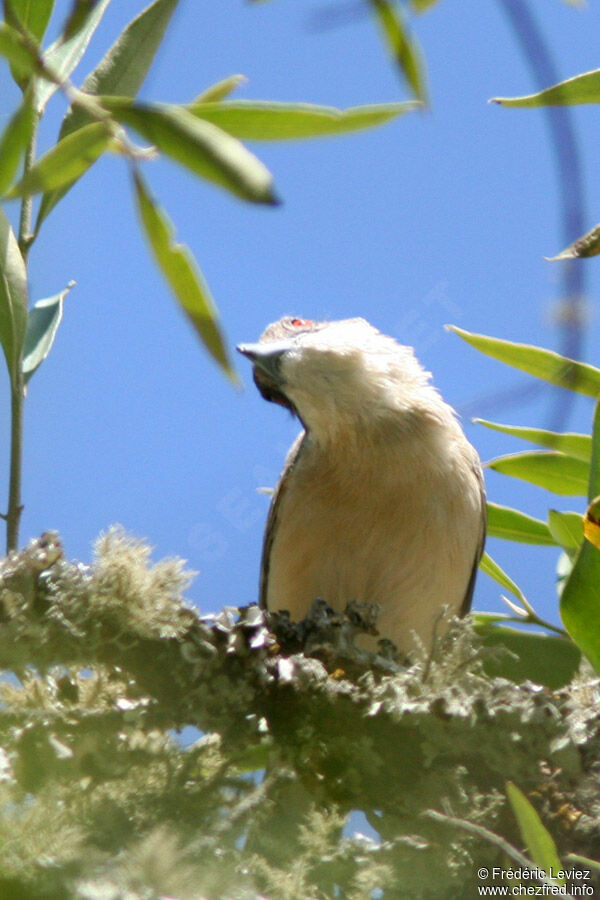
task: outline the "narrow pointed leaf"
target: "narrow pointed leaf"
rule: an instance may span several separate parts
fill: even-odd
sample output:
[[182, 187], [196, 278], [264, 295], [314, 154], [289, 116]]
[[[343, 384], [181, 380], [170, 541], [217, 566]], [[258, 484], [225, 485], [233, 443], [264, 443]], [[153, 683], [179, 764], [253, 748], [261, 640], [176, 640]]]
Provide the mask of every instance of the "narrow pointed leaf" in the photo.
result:
[[[111, 0], [99, 0], [93, 6], [89, 12], [82, 27], [66, 40], [61, 37], [53, 44], [44, 55], [44, 60], [61, 81], [68, 79], [81, 59]], [[36, 109], [41, 112], [45, 107], [49, 99], [57, 89], [58, 85], [47, 81], [40, 81], [36, 91], [35, 100]]]
[[3, 4], [6, 22], [13, 27], [22, 26], [40, 43], [46, 30], [54, 5], [54, 0], [4, 0]]
[[578, 549], [582, 542], [583, 538], [583, 521], [580, 513], [572, 512], [562, 512], [551, 509], [548, 513], [548, 527], [557, 544], [563, 547], [567, 552], [571, 554]]
[[589, 466], [583, 461], [563, 453], [554, 451], [534, 451], [507, 455], [495, 459], [486, 464], [488, 468], [503, 474], [518, 478], [561, 495], [569, 496], [586, 495], [589, 475]]
[[230, 377], [236, 380], [219, 327], [216, 308], [209, 289], [190, 252], [187, 247], [173, 242], [174, 229], [164, 210], [159, 207], [151, 196], [140, 174], [136, 173], [134, 183], [139, 216], [155, 260], [182, 309], [189, 319], [209, 352]]
[[[546, 873], [553, 872], [557, 873], [563, 869], [553, 838], [544, 826], [538, 813], [531, 803], [517, 786], [509, 781], [506, 786], [507, 795], [518, 823], [521, 836], [535, 865]], [[565, 884], [564, 878], [554, 878], [557, 884]]]
[[554, 352], [530, 345], [517, 343], [468, 332], [455, 326], [446, 327], [478, 350], [509, 365], [556, 385], [584, 394], [595, 397], [600, 396], [600, 369], [562, 356]]
[[121, 122], [132, 127], [154, 144], [164, 153], [193, 172], [221, 186], [245, 200], [273, 205], [278, 202], [273, 192], [271, 175], [265, 166], [236, 139], [211, 123], [197, 118], [185, 108], [166, 104], [143, 105], [119, 98], [103, 98], [103, 104]]
[[397, 6], [389, 0], [369, 0], [391, 55], [397, 64], [412, 91], [419, 100], [426, 101], [426, 91], [421, 51], [415, 39], [410, 34]]
[[[32, 75], [37, 74], [39, 69], [39, 61], [35, 47], [29, 45], [21, 34], [4, 22], [0, 22], [0, 54], [7, 59], [11, 66], [15, 80], [19, 85], [24, 86]], [[41, 80], [40, 84], [48, 84], [48, 82]]]
[[27, 278], [25, 266], [17, 241], [5, 213], [0, 206], [0, 339], [6, 360], [11, 382], [14, 386], [19, 369], [27, 324]]
[[592, 449], [592, 441], [589, 435], [574, 433], [558, 433], [541, 429], [507, 425], [491, 422], [481, 419], [473, 419], [474, 423], [482, 425], [487, 428], [525, 440], [552, 449], [561, 451], [582, 460], [590, 462]]
[[559, 261], [571, 259], [591, 257], [600, 254], [600, 225], [598, 225], [566, 248], [554, 257], [549, 257], [547, 261]]
[[411, 5], [415, 12], [420, 13], [425, 11], [439, 1], [437, 0], [411, 0]]
[[[569, 575], [562, 590], [560, 605], [560, 612], [563, 623], [571, 637], [589, 659], [596, 671], [600, 673], [600, 550], [587, 539], [582, 542]], [[600, 402], [597, 402], [595, 411], [593, 431], [593, 450], [587, 495], [590, 505], [600, 493]]]
[[564, 105], [594, 103], [600, 103], [600, 68], [573, 77], [534, 94], [511, 98], [503, 97], [492, 98], [491, 102], [511, 107], [536, 107], [552, 105]]
[[[81, 89], [91, 95], [107, 94], [131, 98], [135, 97], [143, 83], [164, 35], [178, 0], [155, 0], [128, 25], [94, 70], [85, 79]], [[61, 187], [44, 194], [38, 213], [35, 230], [36, 235], [44, 219], [78, 179], [73, 179]], [[71, 106], [63, 120], [59, 134], [59, 141], [90, 122], [89, 116], [81, 107]]]
[[487, 506], [487, 533], [489, 537], [495, 537], [520, 542], [544, 545], [555, 545], [556, 543], [546, 523], [514, 509], [496, 504], [488, 501]]
[[38, 301], [29, 311], [27, 324], [27, 328], [24, 346], [22, 366], [26, 384], [47, 356], [52, 347], [59, 326], [62, 319], [64, 298], [73, 285], [69, 285], [65, 290], [55, 296]]
[[503, 677], [520, 684], [526, 680], [546, 686], [552, 690], [557, 690], [571, 682], [581, 664], [581, 653], [577, 647], [570, 639], [551, 634], [519, 629], [502, 624], [507, 617], [476, 612], [472, 614], [474, 630], [481, 638], [485, 647], [506, 647], [511, 653], [486, 654], [482, 659], [484, 670], [489, 677]]
[[86, 126], [61, 141], [39, 159], [37, 163], [28, 171], [21, 181], [5, 195], [9, 198], [21, 197], [57, 188], [78, 178], [89, 168], [109, 146], [112, 139], [104, 123], [97, 122]]
[[16, 175], [21, 160], [29, 143], [33, 131], [34, 121], [34, 114], [30, 99], [27, 95], [13, 116], [12, 116], [0, 138], [0, 195], [4, 194]]
[[222, 101], [241, 85], [247, 81], [246, 76], [240, 74], [236, 74], [228, 77], [212, 85], [204, 91], [193, 101], [192, 106], [198, 103], [210, 103]]
[[294, 140], [336, 135], [381, 125], [407, 112], [420, 108], [420, 104], [412, 100], [400, 103], [359, 106], [343, 110], [324, 106], [264, 101], [243, 101], [209, 102], [197, 100], [188, 108], [194, 115], [212, 123], [237, 138], [248, 140]]
[[482, 571], [515, 596], [520, 603], [525, 602], [524, 594], [518, 586], [499, 565], [487, 552], [484, 552], [479, 563], [479, 569]]

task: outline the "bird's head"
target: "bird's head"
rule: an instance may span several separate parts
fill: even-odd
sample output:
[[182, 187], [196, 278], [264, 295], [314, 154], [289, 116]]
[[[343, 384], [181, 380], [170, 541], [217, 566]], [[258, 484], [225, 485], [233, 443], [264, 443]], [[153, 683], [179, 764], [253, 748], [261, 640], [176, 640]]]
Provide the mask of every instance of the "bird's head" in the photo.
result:
[[415, 358], [412, 348], [401, 345], [392, 338], [384, 335], [362, 318], [328, 322], [319, 322], [293, 317], [286, 317], [268, 326], [257, 343], [239, 345], [237, 349], [253, 363], [254, 380], [263, 398], [286, 407], [296, 414], [315, 439], [339, 438], [350, 432], [368, 434], [369, 430], [391, 420], [400, 427], [402, 420], [413, 415], [420, 406], [430, 407], [432, 399], [442, 402], [429, 381], [430, 377]]

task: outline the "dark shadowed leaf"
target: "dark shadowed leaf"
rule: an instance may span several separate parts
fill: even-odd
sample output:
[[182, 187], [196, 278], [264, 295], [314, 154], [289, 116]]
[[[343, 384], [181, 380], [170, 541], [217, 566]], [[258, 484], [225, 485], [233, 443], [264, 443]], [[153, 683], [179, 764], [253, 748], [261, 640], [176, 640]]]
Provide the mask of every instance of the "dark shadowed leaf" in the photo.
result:
[[103, 104], [119, 121], [132, 127], [154, 144], [164, 153], [195, 173], [225, 188], [245, 200], [273, 205], [278, 202], [273, 192], [272, 176], [265, 166], [236, 139], [211, 123], [198, 118], [183, 107], [164, 104], [143, 105], [119, 98], [103, 98]]
[[412, 91], [419, 100], [426, 102], [427, 96], [421, 51], [415, 39], [410, 33], [397, 5], [387, 0], [369, 0], [370, 5], [373, 10], [391, 55], [397, 64]]
[[38, 301], [29, 311], [24, 346], [22, 367], [26, 383], [49, 354], [62, 318], [64, 298], [73, 285], [69, 285], [65, 290], [55, 296]]
[[0, 195], [4, 194], [16, 175], [20, 161], [32, 136], [34, 121], [34, 111], [27, 93], [22, 103], [9, 121], [4, 131], [0, 137]]
[[[561, 596], [560, 613], [565, 627], [572, 638], [589, 659], [596, 670], [600, 673], [600, 550], [587, 539], [582, 542], [571, 571], [564, 585]], [[596, 406], [593, 431], [593, 449], [588, 488], [588, 501], [590, 505], [600, 493], [600, 401]]]
[[536, 519], [514, 509], [496, 504], [488, 501], [487, 506], [487, 532], [489, 537], [495, 537], [514, 541], [544, 545], [555, 545], [556, 543], [546, 523], [541, 520]]
[[174, 229], [164, 210], [159, 207], [151, 196], [140, 174], [136, 172], [134, 182], [139, 215], [149, 244], [156, 262], [180, 305], [190, 320], [205, 346], [213, 357], [232, 379], [236, 380], [218, 324], [216, 308], [209, 289], [190, 252], [187, 247], [173, 242]]
[[[140, 13], [125, 29], [97, 66], [84, 80], [82, 90], [92, 95], [109, 94], [134, 98], [141, 87], [161, 42], [178, 0], [157, 0]], [[36, 235], [45, 218], [76, 181], [75, 178], [59, 188], [44, 194], [39, 208], [35, 230]], [[59, 140], [76, 131], [90, 122], [89, 116], [81, 107], [71, 106], [67, 112], [61, 126]]]
[[497, 652], [483, 656], [483, 667], [489, 677], [504, 677], [518, 683], [528, 680], [544, 685], [552, 690], [556, 690], [571, 682], [581, 664], [581, 652], [571, 640], [563, 637], [526, 630], [521, 630], [501, 623], [508, 617], [497, 614], [492, 615], [476, 612], [472, 616], [475, 631], [480, 635], [486, 647], [505, 648], [507, 652]]
[[447, 326], [449, 330], [455, 333], [472, 346], [484, 353], [507, 364], [551, 383], [577, 392], [596, 397], [600, 394], [600, 369], [562, 356], [554, 352], [530, 345], [517, 343], [468, 332], [455, 326]]
[[98, 158], [108, 147], [111, 142], [111, 137], [104, 123], [95, 122], [66, 137], [40, 158], [37, 162], [15, 186], [7, 193], [7, 197], [14, 198], [51, 190], [72, 182], [81, 176]]
[[474, 423], [480, 424], [487, 428], [519, 438], [552, 449], [561, 451], [570, 455], [589, 462], [592, 450], [592, 441], [589, 435], [574, 433], [560, 433], [539, 429], [520, 426], [512, 426], [491, 422], [481, 419], [473, 419]]
[[591, 257], [600, 254], [600, 225], [597, 225], [590, 231], [577, 240], [555, 256], [547, 258], [550, 261], [558, 261], [570, 259]]
[[511, 107], [536, 107], [552, 105], [564, 105], [594, 103], [600, 103], [600, 68], [576, 76], [534, 94], [511, 98], [503, 97], [492, 98], [491, 102]]
[[196, 100], [188, 109], [195, 115], [216, 125], [235, 137], [248, 140], [269, 140], [301, 139], [335, 135], [381, 125], [407, 112], [420, 108], [420, 103], [413, 101], [390, 104], [369, 105], [340, 110], [335, 108], [308, 104], [261, 101], [243, 101], [209, 102]]
[[0, 339], [6, 360], [11, 382], [14, 386], [20, 364], [27, 323], [27, 277], [25, 265], [16, 239], [5, 213], [0, 206]]
[[[81, 59], [111, 0], [98, 0], [88, 12], [81, 28], [66, 40], [61, 37], [50, 47], [44, 55], [44, 60], [61, 81], [69, 77]], [[42, 111], [50, 98], [57, 89], [57, 85], [44, 80], [39, 82], [36, 89], [34, 105], [38, 111]]]
[[[538, 813], [531, 803], [517, 786], [509, 781], [506, 786], [507, 795], [518, 823], [521, 836], [531, 858], [538, 868], [547, 873], [553, 872], [557, 873], [563, 869], [553, 838], [544, 826]], [[555, 877], [555, 881], [559, 884], [565, 884], [564, 877]]]
[[569, 496], [586, 495], [589, 476], [589, 465], [581, 460], [558, 451], [534, 451], [507, 455], [494, 459], [485, 465], [492, 470], [521, 479], [561, 495]]

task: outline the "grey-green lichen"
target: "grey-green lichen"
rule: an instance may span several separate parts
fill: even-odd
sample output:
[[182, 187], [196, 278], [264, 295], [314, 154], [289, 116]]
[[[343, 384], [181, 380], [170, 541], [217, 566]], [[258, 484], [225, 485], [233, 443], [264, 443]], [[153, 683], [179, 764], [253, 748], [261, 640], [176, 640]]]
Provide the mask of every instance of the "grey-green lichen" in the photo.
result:
[[[586, 671], [561, 691], [486, 675], [486, 650], [466, 622], [457, 623], [431, 659], [404, 666], [389, 646], [372, 655], [353, 646], [354, 634], [373, 629], [373, 610], [355, 603], [342, 617], [318, 602], [305, 622], [298, 625], [252, 606], [202, 618], [183, 597], [191, 579], [178, 559], [151, 564], [149, 547], [115, 528], [99, 539], [91, 567], [65, 561], [57, 535], [48, 534], [0, 563], [0, 665], [6, 674], [0, 689], [0, 897], [134, 900], [166, 896], [192, 900], [301, 900], [390, 898], [466, 898], [477, 896], [477, 869], [504, 863], [498, 848], [480, 835], [453, 828], [425, 814], [432, 809], [480, 826], [524, 849], [504, 792], [509, 779], [530, 797], [562, 853], [600, 857], [600, 729], [597, 681]], [[371, 827], [369, 836], [357, 834], [352, 811], [360, 811]]]

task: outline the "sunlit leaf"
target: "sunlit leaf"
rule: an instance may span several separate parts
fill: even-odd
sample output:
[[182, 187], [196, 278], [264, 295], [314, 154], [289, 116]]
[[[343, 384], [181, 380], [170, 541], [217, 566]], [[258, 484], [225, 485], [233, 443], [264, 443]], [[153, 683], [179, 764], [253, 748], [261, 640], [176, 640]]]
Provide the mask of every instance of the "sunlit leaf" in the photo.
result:
[[159, 207], [151, 196], [140, 174], [135, 173], [135, 191], [140, 219], [155, 260], [182, 309], [187, 315], [208, 351], [231, 378], [235, 377], [218, 324], [216, 308], [209, 289], [188, 248], [173, 241], [174, 229], [164, 210]]
[[29, 143], [33, 131], [34, 121], [34, 114], [28, 93], [19, 107], [9, 121], [4, 131], [0, 137], [0, 195], [4, 194], [16, 175], [20, 162]]
[[[531, 803], [516, 785], [508, 781], [506, 787], [507, 795], [518, 823], [522, 839], [535, 865], [547, 873], [553, 872], [557, 873], [563, 869], [553, 838], [544, 826], [538, 813]], [[565, 884], [564, 878], [555, 877], [553, 880], [560, 884]]]
[[546, 523], [541, 520], [536, 519], [514, 509], [496, 504], [488, 501], [487, 506], [487, 532], [489, 537], [495, 537], [520, 542], [544, 545], [555, 545], [556, 542], [550, 532]]
[[409, 101], [400, 103], [369, 105], [349, 108], [345, 110], [309, 104], [262, 101], [232, 101], [208, 103], [204, 101], [195, 101], [188, 109], [195, 115], [211, 122], [235, 137], [248, 140], [269, 140], [303, 139], [334, 135], [381, 125], [405, 113], [419, 108], [419, 102]]
[[596, 497], [590, 503], [583, 519], [583, 531], [585, 539], [595, 546], [596, 548], [600, 549], [600, 497]]
[[11, 382], [15, 386], [17, 379], [27, 324], [27, 275], [22, 255], [10, 224], [4, 212], [0, 206], [0, 339], [6, 360]]
[[111, 139], [105, 124], [98, 122], [86, 126], [66, 137], [40, 158], [37, 162], [7, 194], [9, 199], [33, 194], [58, 188], [67, 183], [71, 183], [85, 172], [109, 146]]
[[600, 225], [597, 225], [590, 231], [578, 239], [554, 257], [546, 258], [550, 261], [558, 261], [570, 259], [591, 257], [600, 254]]
[[414, 94], [419, 100], [426, 101], [426, 93], [422, 56], [419, 46], [415, 39], [410, 33], [402, 15], [400, 7], [389, 0], [369, 0], [389, 51]]
[[488, 468], [506, 475], [512, 476], [544, 488], [558, 494], [567, 496], [586, 495], [589, 474], [589, 467], [584, 461], [560, 452], [552, 451], [534, 451], [506, 455], [495, 459], [486, 464]]
[[475, 612], [472, 616], [474, 630], [482, 639], [484, 646], [489, 647], [506, 648], [507, 653], [497, 652], [482, 656], [483, 668], [488, 676], [507, 678], [519, 684], [527, 680], [544, 685], [552, 690], [556, 690], [571, 682], [581, 664], [581, 652], [570, 639], [544, 633], [519, 629], [502, 624], [508, 616]]
[[4, 13], [6, 22], [13, 27], [23, 26], [30, 35], [39, 42], [43, 39], [54, 5], [54, 0], [3, 0]]
[[191, 105], [192, 107], [199, 103], [207, 103], [220, 102], [230, 95], [234, 90], [247, 81], [246, 75], [237, 74], [228, 77], [212, 85], [204, 91], [195, 99]]
[[486, 420], [475, 418], [474, 422], [492, 430], [506, 434], [552, 449], [561, 451], [582, 460], [590, 462], [592, 448], [592, 441], [589, 435], [574, 433], [560, 433], [539, 429], [520, 426], [513, 426], [490, 422]]
[[[84, 80], [82, 90], [91, 95], [108, 94], [134, 98], [142, 85], [164, 35], [178, 0], [155, 0], [128, 25], [94, 70]], [[76, 178], [59, 188], [44, 194], [39, 209], [35, 229], [36, 235], [45, 218], [76, 181]], [[80, 107], [72, 105], [63, 119], [58, 141], [89, 123], [89, 115]]]
[[[16, 81], [19, 85], [24, 86], [32, 75], [38, 74], [39, 68], [39, 61], [35, 47], [30, 46], [22, 35], [5, 22], [0, 22], [0, 54], [7, 59], [11, 66], [11, 70]], [[40, 84], [49, 85], [45, 80], [40, 80]]]
[[72, 286], [71, 284], [59, 294], [39, 301], [29, 310], [26, 335], [24, 345], [22, 368], [26, 384], [48, 355], [51, 349], [62, 318], [64, 298]]
[[227, 189], [243, 199], [272, 205], [278, 202], [273, 191], [272, 176], [266, 167], [236, 139], [211, 123], [198, 118], [183, 107], [165, 104], [135, 104], [127, 100], [112, 98], [103, 98], [103, 104], [119, 121], [132, 127], [154, 144], [163, 152], [193, 172]]
[[525, 599], [523, 593], [519, 587], [487, 552], [484, 552], [480, 560], [479, 565], [480, 570], [486, 574], [516, 597], [519, 602], [523, 603]]
[[[569, 634], [588, 658], [596, 670], [600, 673], [600, 550], [588, 540], [583, 540], [573, 565], [571, 572], [564, 585], [561, 596], [560, 609], [561, 618]], [[593, 431], [593, 449], [587, 494], [589, 504], [600, 495], [600, 402], [597, 402], [595, 411]]]
[[583, 521], [580, 513], [572, 512], [562, 512], [551, 509], [548, 513], [548, 527], [556, 543], [563, 547], [567, 552], [571, 554], [577, 550], [581, 544], [583, 537]]
[[[69, 77], [81, 59], [111, 0], [98, 0], [88, 13], [82, 27], [66, 40], [61, 36], [51, 46], [44, 55], [44, 60], [58, 77], [59, 81], [63, 81]], [[37, 111], [43, 111], [49, 99], [57, 89], [58, 85], [44, 80], [38, 83], [35, 96], [35, 104]]]
[[511, 107], [536, 107], [552, 105], [563, 105], [593, 103], [600, 103], [600, 68], [573, 77], [534, 94], [511, 98], [503, 97], [492, 98], [491, 102]]
[[600, 394], [600, 369], [562, 356], [554, 352], [530, 345], [492, 338], [483, 335], [470, 333], [455, 326], [447, 326], [449, 330], [455, 333], [472, 346], [484, 353], [507, 364], [551, 383], [577, 392], [596, 397]]

